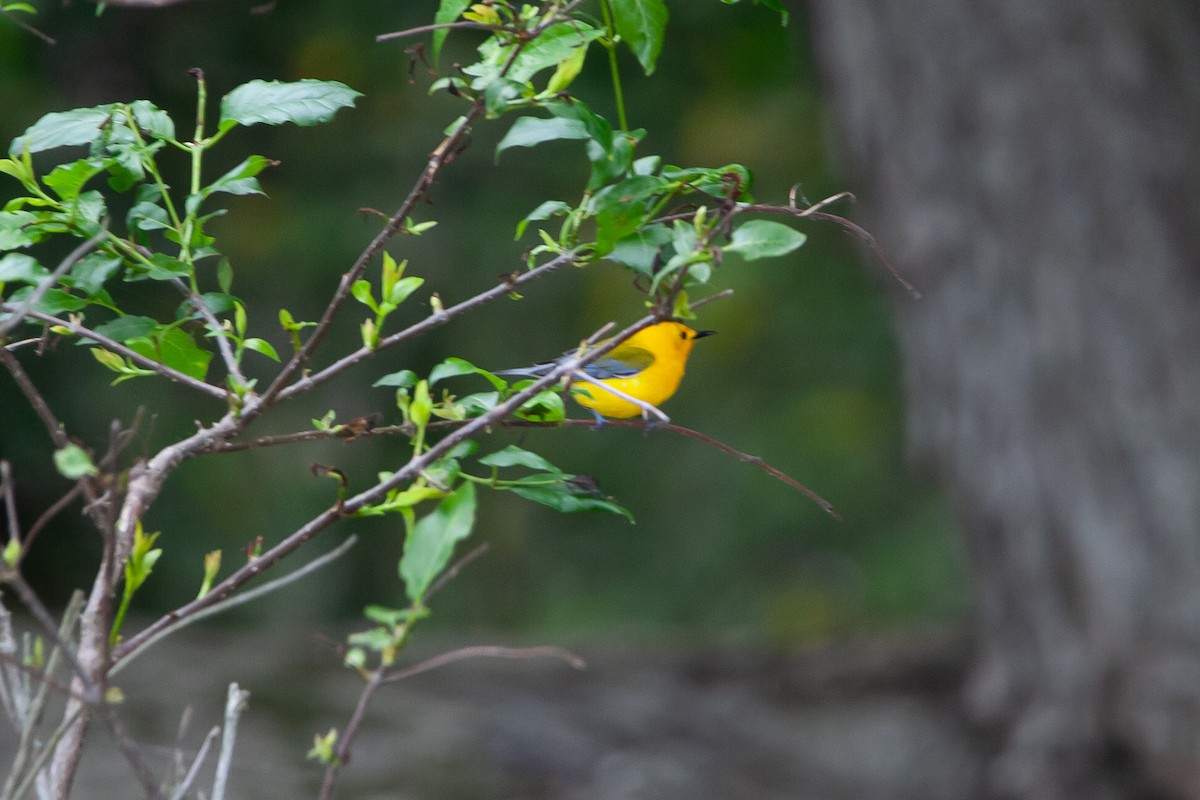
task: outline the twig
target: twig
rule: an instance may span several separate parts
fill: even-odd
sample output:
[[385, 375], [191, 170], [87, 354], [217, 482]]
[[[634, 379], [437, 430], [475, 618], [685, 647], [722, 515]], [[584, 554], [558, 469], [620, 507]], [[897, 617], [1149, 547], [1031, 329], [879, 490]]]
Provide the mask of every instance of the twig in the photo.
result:
[[69, 444], [69, 440], [61, 424], [36, 386], [22, 367], [19, 360], [7, 350], [0, 348], [0, 363], [9, 371], [20, 390], [43, 424], [57, 449], [61, 449]]
[[469, 564], [487, 552], [489, 548], [488, 542], [484, 542], [472, 549], [454, 563], [437, 578], [426, 591], [424, 597], [426, 603], [446, 585], [452, 580]]
[[177, 620], [154, 635], [141, 641], [135, 649], [123, 651], [120, 645], [114, 652], [114, 664], [109, 671], [109, 675], [115, 675], [151, 646], [164, 637], [197, 621], [251, 601], [287, 585], [321, 568], [341, 556], [357, 543], [357, 537], [353, 535], [336, 548], [311, 561], [293, 572], [238, 595], [221, 601], [191, 615]]
[[365, 716], [367, 707], [374, 694], [382, 684], [383, 670], [375, 670], [365, 684], [351, 717], [340, 737], [334, 758], [327, 764], [318, 796], [318, 800], [330, 800], [339, 770], [350, 761], [350, 749]]
[[279, 399], [284, 400], [314, 388], [347, 368], [369, 357], [376, 352], [389, 348], [447, 322], [459, 315], [512, 292], [516, 288], [562, 267], [575, 262], [577, 254], [571, 250], [529, 271], [510, 276], [496, 286], [430, 316], [394, 334], [381, 338], [374, 349], [361, 348], [338, 360], [329, 366], [297, 381], [280, 392]]
[[439, 30], [470, 29], [493, 31], [507, 31], [518, 34], [518, 31], [509, 26], [488, 24], [470, 21], [455, 22], [424, 25], [400, 31], [377, 35], [375, 39], [376, 42], [384, 42], [423, 34]]
[[558, 658], [577, 670], [587, 669], [585, 659], [562, 648], [551, 646], [539, 646], [523, 648], [515, 648], [499, 646], [469, 646], [432, 657], [412, 666], [390, 672], [383, 678], [382, 683], [393, 683], [467, 658], [489, 657], [515, 659], [540, 658], [545, 657]]
[[186, 774], [171, 794], [169, 800], [183, 800], [188, 789], [195, 780], [210, 748], [212, 743], [222, 730], [220, 726], [214, 726], [207, 734]]
[[[817, 493], [786, 473], [770, 465], [760, 457], [747, 453], [697, 431], [674, 423], [655, 425], [653, 430], [658, 431], [662, 430], [669, 431], [698, 440], [757, 468], [792, 487], [806, 496], [836, 520], [842, 521], [843, 517], [835, 510], [832, 504]], [[514, 419], [499, 422], [502, 427], [542, 428], [565, 427], [590, 427], [594, 424], [591, 420], [571, 419], [551, 423]], [[605, 427], [619, 427], [646, 430], [646, 426], [640, 422], [632, 420], [605, 420]], [[442, 421], [429, 424], [430, 429], [458, 424], [453, 421]]]
[[240, 368], [229, 343], [229, 334], [202, 298], [181, 279], [177, 278], [172, 281], [177, 288], [204, 319], [206, 323], [212, 331], [217, 344], [218, 350], [229, 374], [237, 381], [240, 386], [247, 386], [247, 381]]
[[52, 46], [57, 45], [57, 41], [53, 38], [29, 24], [20, 19], [13, 13], [4, 8], [0, 8], [0, 13], [7, 17], [13, 24], [40, 39], [45, 43]]
[[240, 689], [237, 683], [231, 683], [228, 688], [225, 716], [220, 750], [212, 792], [212, 800], [224, 800], [226, 787], [234, 750], [239, 719], [246, 706], [250, 693]]
[[[95, 341], [105, 349], [127, 358], [145, 368], [158, 373], [190, 388], [218, 399], [224, 400], [227, 394], [224, 389], [194, 378], [162, 363], [149, 358], [108, 337], [91, 330], [73, 321], [63, 319], [31, 309], [25, 315], [55, 326], [61, 326], [71, 334]], [[11, 312], [16, 309], [9, 304], [0, 303], [0, 311]]]

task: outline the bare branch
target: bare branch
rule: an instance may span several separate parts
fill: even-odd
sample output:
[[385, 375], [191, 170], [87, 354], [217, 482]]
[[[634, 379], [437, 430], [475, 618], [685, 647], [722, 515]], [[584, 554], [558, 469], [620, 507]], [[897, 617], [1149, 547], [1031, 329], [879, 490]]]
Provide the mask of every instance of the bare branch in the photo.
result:
[[560, 659], [575, 669], [580, 670], [586, 669], [586, 663], [583, 658], [562, 648], [551, 646], [541, 646], [522, 648], [515, 648], [499, 646], [469, 646], [432, 657], [415, 665], [388, 673], [382, 682], [389, 683], [400, 681], [421, 673], [433, 670], [461, 660], [483, 657], [517, 659], [541, 658], [546, 657]]
[[297, 381], [280, 392], [279, 399], [287, 399], [316, 387], [351, 366], [369, 357], [377, 351], [389, 348], [447, 322], [459, 315], [512, 292], [518, 287], [564, 266], [576, 263], [577, 254], [572, 251], [560, 255], [532, 270], [507, 276], [500, 284], [428, 317], [398, 332], [382, 338], [374, 349], [361, 348], [340, 359], [330, 366]]

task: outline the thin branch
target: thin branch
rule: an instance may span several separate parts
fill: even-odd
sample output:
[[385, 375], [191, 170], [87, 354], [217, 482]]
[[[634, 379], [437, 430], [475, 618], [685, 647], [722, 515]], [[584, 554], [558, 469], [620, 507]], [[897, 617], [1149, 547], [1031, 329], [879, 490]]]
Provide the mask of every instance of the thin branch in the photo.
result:
[[0, 348], [0, 363], [8, 370], [27, 401], [41, 420], [56, 448], [60, 449], [67, 446], [70, 442], [61, 424], [36, 386], [22, 367], [19, 360], [5, 349]]
[[459, 559], [441, 574], [425, 592], [424, 599], [426, 603], [460, 573], [463, 568], [487, 552], [489, 548], [488, 542], [484, 542], [472, 549]]
[[297, 381], [280, 392], [279, 399], [284, 400], [314, 388], [351, 366], [366, 359], [378, 351], [389, 348], [447, 322], [459, 315], [512, 292], [517, 288], [550, 272], [576, 262], [577, 254], [573, 251], [561, 255], [529, 271], [508, 276], [496, 286], [459, 303], [435, 313], [398, 332], [382, 338], [373, 349], [361, 348], [340, 359], [326, 368]]
[[351, 717], [340, 737], [336, 753], [333, 759], [327, 764], [318, 796], [318, 800], [330, 800], [339, 770], [350, 761], [350, 748], [365, 717], [367, 707], [374, 694], [382, 684], [383, 670], [377, 670], [372, 673], [359, 697]]
[[22, 538], [16, 508], [11, 466], [7, 460], [0, 460], [0, 493], [3, 497], [8, 531], [7, 542], [16, 541], [21, 548]]
[[189, 788], [195, 780], [213, 742], [222, 730], [220, 726], [214, 726], [207, 734], [189, 768], [179, 784], [175, 788], [170, 796], [169, 800], [183, 800]]
[[314, 559], [307, 564], [288, 574], [238, 595], [226, 599], [187, 617], [178, 620], [173, 624], [166, 627], [153, 636], [145, 639], [134, 649], [123, 652], [119, 646], [114, 654], [114, 663], [109, 671], [109, 675], [115, 675], [151, 646], [163, 638], [195, 622], [237, 606], [247, 603], [298, 580], [334, 561], [356, 544], [358, 538], [352, 535], [338, 547]]
[[107, 226], [102, 226], [101, 230], [71, 251], [50, 274], [46, 275], [20, 305], [13, 309], [11, 317], [0, 322], [0, 341], [4, 340], [9, 332], [22, 323], [32, 308], [37, 305], [51, 288], [84, 257], [96, 247], [107, 235]]
[[439, 30], [473, 29], [497, 32], [504, 31], [515, 33], [520, 32], [509, 26], [498, 25], [468, 21], [424, 25], [400, 31], [377, 35], [375, 39], [376, 42], [383, 42], [420, 35]]
[[[226, 399], [227, 394], [225, 390], [194, 378], [157, 361], [152, 360], [112, 339], [89, 329], [75, 322], [33, 310], [29, 310], [25, 315], [55, 326], [61, 326], [70, 334], [83, 337], [96, 342], [105, 349], [127, 358], [145, 368], [149, 369], [197, 391], [222, 400]], [[9, 304], [0, 303], [0, 310], [10, 312], [16, 309]]]
[[215, 340], [223, 362], [229, 374], [237, 381], [240, 386], [247, 386], [247, 380], [241, 372], [239, 365], [229, 344], [229, 334], [205, 302], [202, 297], [181, 279], [177, 278], [172, 281], [190, 303], [203, 318], [211, 331]]
[[[747, 453], [697, 431], [674, 423], [653, 426], [653, 431], [670, 431], [700, 441], [759, 469], [803, 494], [815, 503], [824, 511], [838, 521], [844, 520], [830, 502], [808, 487], [786, 473], [769, 464], [760, 457]], [[590, 427], [594, 425], [593, 420], [569, 419], [554, 423], [536, 422], [510, 418], [499, 423], [503, 427], [537, 428], [572, 427]], [[641, 422], [632, 420], [605, 420], [605, 427], [618, 427], [647, 430], [647, 426]], [[430, 429], [458, 424], [453, 421], [443, 421], [429, 424]]]
[[250, 693], [240, 689], [237, 683], [231, 683], [228, 688], [221, 745], [212, 792], [212, 800], [224, 800], [226, 787], [234, 750], [239, 719], [246, 706]]
[[517, 659], [541, 658], [547, 657], [560, 659], [575, 669], [580, 670], [586, 669], [586, 660], [562, 648], [551, 646], [541, 646], [522, 648], [515, 648], [499, 646], [472, 646], [462, 648], [432, 657], [412, 666], [390, 672], [383, 679], [382, 683], [390, 683], [400, 681], [421, 673], [433, 670], [464, 659], [486, 657]]
[[57, 41], [53, 38], [19, 18], [12, 12], [0, 7], [0, 13], [6, 17], [15, 25], [38, 38], [47, 44], [52, 46], [57, 45]]

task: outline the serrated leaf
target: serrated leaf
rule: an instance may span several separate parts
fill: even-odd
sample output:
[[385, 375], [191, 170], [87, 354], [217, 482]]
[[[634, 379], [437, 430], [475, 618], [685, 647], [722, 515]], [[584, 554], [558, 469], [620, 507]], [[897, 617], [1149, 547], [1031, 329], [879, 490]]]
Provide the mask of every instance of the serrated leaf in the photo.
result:
[[769, 220], [752, 220], [735, 229], [731, 237], [731, 242], [723, 248], [724, 252], [736, 252], [748, 261], [764, 258], [781, 256], [796, 250], [805, 243], [806, 235], [784, 224]]
[[324, 81], [313, 79], [303, 79], [289, 83], [274, 81], [253, 80], [234, 89], [222, 99], [220, 125], [223, 130], [236, 124], [251, 125], [260, 123], [274, 125], [290, 123], [306, 126], [329, 121], [340, 108], [353, 106], [360, 93], [337, 81]]
[[137, 100], [129, 105], [138, 127], [156, 139], [175, 139], [175, 127], [173, 121], [167, 113], [147, 100]]
[[12, 141], [9, 150], [10, 155], [18, 156], [25, 150], [35, 153], [60, 147], [89, 144], [99, 139], [102, 133], [102, 126], [112, 114], [116, 104], [107, 104], [102, 106], [75, 109], [63, 112], [53, 112], [45, 115]]
[[85, 476], [98, 474], [98, 470], [88, 453], [76, 444], [69, 444], [64, 447], [55, 451], [54, 460], [57, 471], [65, 477], [71, 480], [76, 480]]
[[661, 51], [668, 17], [667, 8], [663, 0], [610, 0], [617, 32], [633, 52], [642, 66], [646, 75], [652, 74]]
[[476, 504], [475, 486], [468, 482], [443, 500], [435, 511], [417, 521], [406, 541], [399, 568], [409, 599], [416, 604], [421, 604], [431, 584], [450, 562], [456, 544], [470, 534], [474, 524]]

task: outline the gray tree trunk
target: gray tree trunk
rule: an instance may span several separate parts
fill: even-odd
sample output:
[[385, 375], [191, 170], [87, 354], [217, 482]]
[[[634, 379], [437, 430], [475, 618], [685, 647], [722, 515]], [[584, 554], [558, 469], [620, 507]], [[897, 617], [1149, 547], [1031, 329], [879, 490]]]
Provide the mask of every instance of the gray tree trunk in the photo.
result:
[[814, 38], [838, 122], [835, 138], [869, 226], [925, 298], [897, 300], [913, 454], [935, 472], [953, 498], [973, 553], [978, 588], [979, 654], [966, 702], [996, 743], [987, 779], [989, 796], [1021, 798], [1200, 798], [1200, 4], [1187, 0], [812, 0]]

